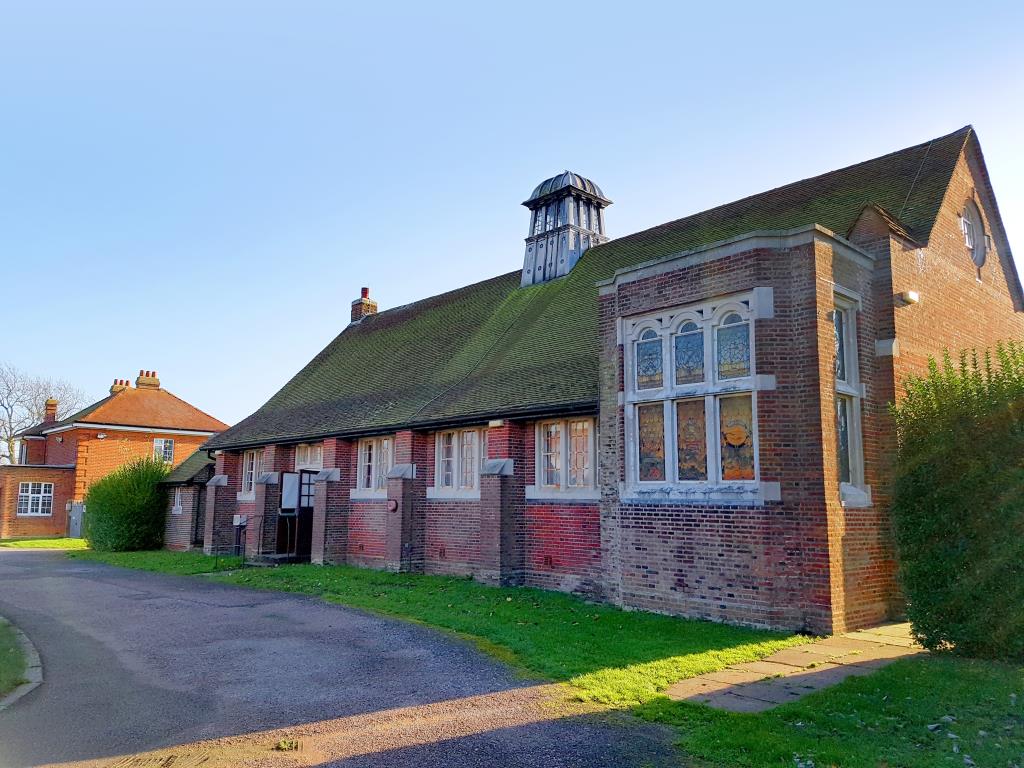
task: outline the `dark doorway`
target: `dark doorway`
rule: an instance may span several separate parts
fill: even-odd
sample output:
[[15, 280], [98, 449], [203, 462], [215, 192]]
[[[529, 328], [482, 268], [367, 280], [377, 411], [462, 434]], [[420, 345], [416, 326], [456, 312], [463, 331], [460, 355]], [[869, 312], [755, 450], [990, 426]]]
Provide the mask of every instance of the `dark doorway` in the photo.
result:
[[[313, 508], [315, 493], [315, 482], [316, 472], [302, 471], [297, 474], [297, 492], [288, 503], [283, 499], [277, 525], [277, 554], [286, 555], [299, 561], [309, 561], [311, 553]], [[293, 508], [285, 508], [284, 503], [295, 504]]]

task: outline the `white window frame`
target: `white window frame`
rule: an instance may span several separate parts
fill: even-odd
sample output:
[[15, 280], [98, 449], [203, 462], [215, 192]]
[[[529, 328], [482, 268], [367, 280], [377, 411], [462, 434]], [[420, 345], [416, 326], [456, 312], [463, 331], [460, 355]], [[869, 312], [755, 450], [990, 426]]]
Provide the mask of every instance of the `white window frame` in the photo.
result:
[[[480, 499], [480, 473], [483, 462], [481, 447], [486, 441], [481, 437], [481, 432], [486, 432], [486, 428], [476, 427], [440, 431], [434, 434], [434, 484], [426, 489], [427, 498], [448, 499]], [[442, 445], [447, 438], [452, 439], [452, 484], [444, 484]], [[469, 445], [473, 446], [467, 455], [466, 450]]]
[[379, 499], [387, 497], [387, 475], [394, 465], [394, 435], [381, 435], [372, 437], [362, 438], [357, 442], [357, 462], [356, 485], [350, 492], [350, 498], [359, 499]]
[[[773, 291], [769, 288], [757, 288], [752, 291], [620, 320], [620, 332], [624, 340], [625, 390], [623, 394], [626, 443], [626, 481], [620, 485], [620, 496], [627, 501], [658, 502], [716, 502], [756, 504], [780, 499], [779, 483], [761, 481], [758, 392], [775, 388], [774, 376], [758, 375], [756, 367], [756, 319], [773, 316]], [[749, 396], [751, 400], [751, 419], [755, 477], [750, 480], [727, 480], [722, 477], [720, 436], [721, 400], [731, 396]], [[704, 404], [707, 474], [706, 480], [682, 480], [678, 479], [677, 401], [702, 398]], [[665, 480], [641, 482], [639, 475], [638, 407], [662, 403]], [[718, 332], [732, 313], [737, 313], [748, 328], [750, 356], [748, 374], [740, 377], [720, 378], [717, 356]], [[675, 338], [684, 324], [694, 322], [703, 334], [703, 380], [693, 383], [675, 384]], [[636, 344], [646, 332], [653, 330], [662, 341], [662, 386], [639, 390], [636, 385]]]
[[[173, 464], [175, 448], [175, 440], [172, 438], [154, 438], [153, 443], [153, 454], [155, 458], [169, 464]], [[168, 445], [170, 448], [170, 458], [167, 457], [167, 451]]]
[[175, 486], [173, 490], [173, 502], [171, 510], [171, 514], [176, 515], [181, 515], [183, 510], [182, 505], [182, 486]]
[[19, 482], [18, 495], [16, 506], [16, 517], [52, 517], [54, 484], [50, 482], [32, 481]]
[[[534, 500], [550, 499], [555, 500], [564, 499], [596, 500], [600, 498], [596, 449], [597, 443], [597, 423], [595, 418], [588, 416], [575, 416], [556, 419], [548, 419], [537, 422], [534, 432], [535, 436], [534, 484], [526, 487], [526, 498]], [[587, 463], [586, 480], [583, 485], [575, 486], [569, 485], [570, 446], [571, 426], [579, 423], [585, 423], [587, 427]], [[545, 445], [545, 437], [548, 427], [558, 425], [560, 434], [558, 464], [558, 484], [548, 484], [544, 467]]]
[[237, 495], [237, 499], [241, 501], [253, 501], [255, 497], [255, 487], [263, 471], [264, 455], [264, 448], [244, 450], [241, 458], [240, 469], [240, 490]]
[[859, 374], [858, 320], [861, 304], [859, 296], [851, 291], [842, 290], [837, 287], [833, 295], [834, 307], [829, 319], [835, 329], [835, 312], [841, 312], [844, 319], [842, 344], [844, 355], [845, 380], [841, 380], [835, 370], [838, 366], [838, 359], [833, 366], [836, 393], [833, 414], [836, 426], [836, 470], [838, 479], [839, 467], [838, 434], [838, 410], [840, 401], [848, 402], [848, 447], [850, 471], [850, 482], [839, 482], [841, 502], [848, 507], [865, 507], [871, 505], [871, 493], [865, 479], [862, 420], [863, 402], [865, 391]]
[[323, 467], [323, 447], [322, 443], [306, 443], [297, 445], [296, 444], [294, 466], [295, 471], [304, 470], [321, 470]]
[[972, 200], [968, 200], [965, 204], [960, 217], [961, 223], [961, 228], [966, 246], [973, 264], [980, 275], [980, 270], [985, 264], [988, 252], [988, 237], [985, 233], [979, 206]]

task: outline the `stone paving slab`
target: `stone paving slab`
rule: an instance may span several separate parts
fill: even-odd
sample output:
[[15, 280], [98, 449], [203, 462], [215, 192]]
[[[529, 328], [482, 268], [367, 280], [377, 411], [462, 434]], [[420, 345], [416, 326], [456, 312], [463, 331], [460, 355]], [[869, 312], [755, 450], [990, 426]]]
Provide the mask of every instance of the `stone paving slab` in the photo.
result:
[[680, 681], [665, 691], [671, 699], [704, 704], [711, 707], [736, 712], [761, 712], [779, 705], [795, 701], [807, 694], [835, 685], [852, 676], [868, 675], [898, 659], [912, 657], [924, 652], [911, 637], [909, 624], [901, 623], [853, 632], [822, 639], [806, 645], [782, 650], [760, 661], [735, 664], [725, 669]]

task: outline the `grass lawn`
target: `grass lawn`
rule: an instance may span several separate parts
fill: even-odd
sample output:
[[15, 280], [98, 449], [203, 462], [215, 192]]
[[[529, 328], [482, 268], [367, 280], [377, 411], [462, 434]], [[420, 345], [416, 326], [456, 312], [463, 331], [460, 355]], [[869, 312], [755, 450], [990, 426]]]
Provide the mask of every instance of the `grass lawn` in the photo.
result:
[[163, 550], [144, 552], [100, 552], [86, 550], [69, 553], [69, 557], [76, 559], [97, 561], [117, 566], [149, 571], [181, 575], [192, 575], [237, 568], [241, 565], [241, 557], [211, 557], [195, 552], [174, 552]]
[[24, 655], [15, 635], [14, 629], [8, 623], [0, 623], [0, 697], [9, 692], [21, 683], [24, 679], [25, 663]]
[[1024, 766], [1024, 670], [1021, 666], [940, 656], [934, 656], [896, 662], [867, 677], [856, 677], [796, 702], [756, 715], [726, 713], [699, 706], [673, 703], [662, 697], [634, 710], [643, 717], [677, 727], [683, 750], [699, 765], [728, 767], [799, 766], [858, 768], [930, 768], [934, 766]]
[[29, 538], [5, 540], [0, 541], [0, 548], [23, 549], [50, 549], [73, 550], [83, 550], [88, 549], [88, 544], [85, 539], [73, 538], [54, 537], [52, 538]]
[[329, 601], [415, 621], [465, 636], [486, 651], [532, 675], [568, 683], [575, 698], [606, 704], [676, 728], [687, 765], [729, 768], [772, 766], [796, 768], [923, 768], [927, 766], [1024, 766], [1024, 669], [1018, 666], [937, 656], [898, 662], [869, 676], [856, 678], [793, 703], [758, 715], [727, 713], [669, 700], [661, 692], [672, 682], [741, 661], [762, 657], [805, 638], [593, 605], [565, 594], [526, 589], [493, 589], [467, 579], [389, 573], [339, 566], [288, 565], [276, 568], [235, 570], [237, 559], [164, 552], [106, 554], [86, 552], [68, 556], [142, 569], [183, 574], [220, 570], [212, 579], [249, 587], [317, 595]]

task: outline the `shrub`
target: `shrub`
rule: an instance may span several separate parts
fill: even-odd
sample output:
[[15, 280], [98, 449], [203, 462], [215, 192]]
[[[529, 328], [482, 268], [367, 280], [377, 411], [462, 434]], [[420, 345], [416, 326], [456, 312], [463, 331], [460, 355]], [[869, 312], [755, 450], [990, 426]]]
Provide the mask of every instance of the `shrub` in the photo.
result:
[[92, 549], [103, 551], [127, 551], [161, 548], [163, 541], [166, 507], [166, 493], [160, 482], [168, 473], [167, 464], [153, 458], [144, 458], [130, 462], [92, 485], [86, 496], [85, 536]]
[[1024, 346], [1012, 343], [998, 346], [994, 352], [963, 354], [956, 364], [947, 353], [941, 365], [931, 359], [928, 376], [908, 381], [902, 401], [894, 408], [899, 440], [893, 519], [900, 560], [900, 577], [908, 602], [908, 615], [915, 634], [925, 647], [981, 657], [1024, 658]]

